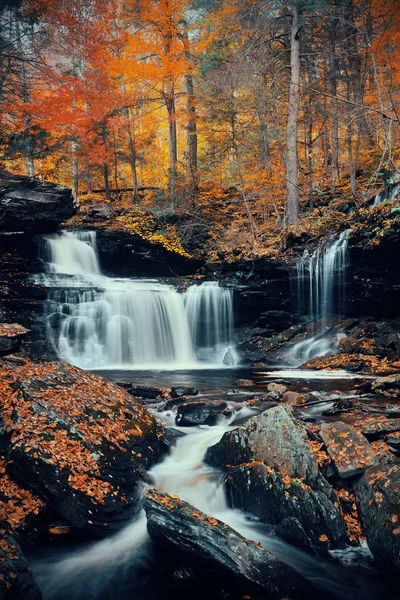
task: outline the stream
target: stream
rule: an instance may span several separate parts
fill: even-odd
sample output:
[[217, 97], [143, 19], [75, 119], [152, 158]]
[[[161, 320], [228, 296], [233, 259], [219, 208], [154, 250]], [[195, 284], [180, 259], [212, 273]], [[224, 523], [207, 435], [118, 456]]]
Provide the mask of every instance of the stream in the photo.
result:
[[[228, 506], [222, 483], [223, 474], [203, 463], [207, 448], [217, 443], [225, 433], [260, 412], [245, 403], [249, 396], [264, 388], [271, 378], [282, 380], [294, 390], [316, 392], [329, 403], [337, 390], [350, 394], [356, 376], [343, 372], [331, 373], [246, 367], [237, 365], [234, 347], [234, 316], [232, 291], [213, 282], [192, 285], [182, 294], [170, 286], [152, 280], [114, 279], [102, 275], [97, 255], [96, 237], [93, 232], [61, 233], [45, 237], [42, 256], [48, 271], [35, 279], [49, 290], [45, 313], [50, 338], [60, 358], [79, 367], [88, 369], [120, 383], [157, 387], [192, 386], [199, 389], [200, 396], [224, 397], [232, 409], [231, 417], [224, 417], [214, 426], [180, 427], [176, 425], [174, 412], [160, 412], [159, 406], [146, 402], [146, 407], [166, 426], [175, 430], [169, 454], [149, 472], [155, 488], [178, 496], [202, 511], [226, 523], [245, 537], [255, 541], [276, 554], [338, 600], [393, 600], [397, 596], [380, 581], [367, 546], [332, 553], [331, 559], [322, 560], [291, 546], [272, 533], [272, 528]], [[138, 600], [166, 600], [170, 598], [223, 598], [223, 592], [204, 582], [192, 582], [187, 572], [159, 551], [147, 535], [146, 518], [142, 511], [129, 525], [113, 536], [98, 542], [29, 548], [25, 551], [45, 600], [109, 600], [134, 598]], [[334, 269], [336, 260], [333, 251], [324, 257], [314, 256], [308, 260], [308, 274], [311, 279], [317, 277], [319, 288], [314, 286], [310, 299], [311, 311], [323, 318], [330, 307], [330, 288], [333, 284], [333, 275], [327, 276], [326, 268]], [[342, 236], [334, 249], [339, 252], [340, 266], [345, 265], [346, 237]], [[311, 338], [312, 354], [319, 343]], [[310, 409], [310, 414], [319, 415], [320, 407]], [[299, 281], [305, 275], [303, 266], [299, 271]], [[305, 350], [304, 346], [295, 350], [301, 356]], [[321, 298], [323, 309], [315, 307]]]

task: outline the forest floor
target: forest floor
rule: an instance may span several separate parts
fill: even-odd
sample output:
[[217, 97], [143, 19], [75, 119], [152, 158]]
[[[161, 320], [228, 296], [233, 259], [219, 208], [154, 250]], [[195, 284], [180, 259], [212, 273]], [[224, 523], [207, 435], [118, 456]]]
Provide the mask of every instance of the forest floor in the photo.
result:
[[251, 260], [262, 257], [286, 259], [305, 243], [321, 242], [324, 237], [349, 229], [365, 238], [365, 244], [372, 245], [379, 244], [380, 239], [391, 227], [395, 226], [400, 213], [400, 197], [392, 201], [384, 201], [374, 208], [373, 203], [376, 194], [380, 192], [381, 188], [369, 188], [368, 193], [360, 194], [358, 198], [353, 198], [349, 192], [347, 183], [333, 189], [322, 190], [314, 200], [314, 208], [303, 207], [298, 225], [290, 228], [283, 228], [280, 213], [269, 201], [249, 197], [249, 202], [254, 220], [252, 227], [246, 212], [241, 192], [235, 189], [215, 191], [199, 190], [196, 200], [182, 197], [173, 205], [168, 197], [160, 190], [141, 191], [137, 200], [133, 201], [130, 192], [121, 193], [109, 203], [103, 193], [81, 195], [79, 213], [65, 224], [72, 227], [85, 225], [106, 227], [107, 229], [127, 231], [184, 256], [197, 258], [210, 262], [232, 262], [240, 260]]

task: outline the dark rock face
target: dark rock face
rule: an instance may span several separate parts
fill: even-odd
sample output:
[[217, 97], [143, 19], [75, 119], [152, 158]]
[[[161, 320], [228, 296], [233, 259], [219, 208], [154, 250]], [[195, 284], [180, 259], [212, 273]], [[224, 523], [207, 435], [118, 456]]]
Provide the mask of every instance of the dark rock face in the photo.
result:
[[176, 421], [177, 425], [186, 426], [209, 425], [209, 426], [216, 425], [222, 416], [229, 414], [227, 402], [212, 402], [199, 401], [197, 402], [188, 402], [180, 405], [177, 412]]
[[147, 525], [150, 536], [175, 550], [181, 551], [197, 561], [202, 561], [210, 567], [233, 577], [237, 580], [246, 582], [257, 589], [262, 589], [274, 598], [281, 598], [286, 595], [292, 598], [305, 598], [314, 597], [312, 585], [296, 571], [267, 550], [256, 544], [247, 540], [225, 524], [200, 512], [185, 502], [151, 490], [145, 494], [143, 502], [147, 517]]
[[386, 569], [400, 569], [400, 461], [391, 464], [375, 466], [367, 470], [356, 489], [356, 498], [361, 520], [368, 544], [375, 557]]
[[379, 245], [367, 244], [372, 236], [371, 232], [365, 233], [351, 234], [349, 241], [349, 264], [346, 310], [348, 314], [360, 314], [371, 315], [381, 318], [398, 316], [398, 308], [400, 301], [400, 264], [398, 259], [400, 244], [400, 223], [397, 219], [390, 228], [386, 229], [379, 240]]
[[54, 229], [63, 221], [73, 216], [75, 210], [73, 197], [70, 189], [63, 186], [1, 171], [0, 176], [0, 229], [4, 231], [50, 231]]
[[27, 562], [23, 555], [20, 547], [14, 538], [4, 531], [0, 531], [0, 598], [15, 600], [41, 600], [42, 595], [38, 587], [35, 583]]
[[102, 378], [62, 364], [45, 363], [38, 365], [28, 365], [17, 368], [3, 365], [0, 375], [3, 386], [3, 402], [0, 412], [0, 443], [7, 461], [7, 472], [36, 493], [57, 513], [78, 529], [92, 536], [103, 536], [111, 533], [122, 526], [140, 510], [141, 482], [146, 476], [145, 470], [155, 462], [163, 450], [160, 440], [162, 433], [152, 416], [123, 390]]
[[100, 262], [105, 273], [112, 276], [135, 277], [139, 276], [172, 277], [179, 275], [193, 274], [203, 265], [202, 261], [180, 255], [166, 249], [160, 244], [152, 244], [139, 236], [122, 230], [108, 230], [103, 227], [96, 228], [97, 235], [98, 251]]
[[257, 416], [250, 419], [245, 425], [224, 434], [220, 442], [208, 449], [205, 459], [207, 463], [218, 468], [224, 468], [228, 465], [239, 465], [255, 461], [259, 461], [290, 476], [288, 477], [303, 479], [305, 483], [315, 488], [326, 490], [331, 489], [319, 472], [318, 465], [307, 441], [307, 435], [302, 427], [293, 417], [291, 413], [286, 407], [278, 406], [270, 409]]
[[0, 234], [0, 319], [8, 323], [17, 322], [26, 328], [30, 330], [24, 341], [24, 347], [30, 353], [35, 354], [43, 359], [54, 358], [54, 353], [47, 340], [45, 324], [42, 319], [43, 305], [46, 298], [46, 291], [30, 281], [30, 275], [42, 272], [43, 266], [38, 258], [40, 240], [40, 236], [26, 233], [13, 234]]
[[365, 437], [352, 427], [344, 422], [338, 421], [333, 423], [324, 423], [320, 429], [320, 435], [326, 446], [327, 451], [331, 458], [340, 477], [347, 479], [364, 473], [367, 467], [377, 465], [378, 459]]
[[239, 508], [256, 516], [262, 521], [271, 524], [279, 524], [287, 518], [295, 519], [299, 523], [305, 534], [302, 546], [308, 549], [315, 546], [325, 551], [329, 545], [332, 549], [344, 547], [347, 537], [344, 522], [338, 510], [323, 492], [315, 491], [298, 479], [294, 479], [284, 475], [262, 463], [252, 463], [232, 469], [226, 480], [230, 500], [233, 507]]

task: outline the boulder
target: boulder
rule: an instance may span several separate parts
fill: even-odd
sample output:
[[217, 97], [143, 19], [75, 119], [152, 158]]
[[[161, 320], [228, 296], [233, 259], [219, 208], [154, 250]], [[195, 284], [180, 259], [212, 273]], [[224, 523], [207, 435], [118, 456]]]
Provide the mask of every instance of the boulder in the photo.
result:
[[339, 511], [323, 492], [313, 490], [300, 479], [291, 478], [260, 462], [255, 462], [232, 468], [226, 479], [229, 500], [232, 506], [254, 515], [263, 522], [276, 525], [289, 518], [295, 519], [300, 525], [304, 532], [306, 537], [301, 544], [306, 549], [318, 547], [323, 551], [332, 548], [343, 548], [347, 538], [344, 521]]
[[0, 323], [0, 357], [9, 355], [20, 350], [21, 344], [24, 337], [25, 337], [29, 330], [20, 325], [16, 323], [7, 324], [5, 323]]
[[337, 421], [332, 423], [324, 423], [320, 429], [320, 435], [326, 446], [327, 451], [331, 458], [340, 477], [347, 479], [362, 474], [369, 467], [377, 464], [378, 459], [365, 437], [350, 425], [341, 421]]
[[72, 193], [70, 189], [60, 185], [6, 172], [0, 170], [0, 230], [11, 231], [49, 231], [54, 229], [62, 222], [73, 216], [75, 209]]
[[378, 416], [374, 416], [372, 417], [362, 418], [356, 421], [354, 425], [358, 429], [363, 433], [363, 435], [369, 439], [373, 440], [381, 438], [386, 434], [399, 431], [400, 433], [400, 419], [394, 419]]
[[246, 424], [224, 434], [220, 442], [208, 449], [204, 460], [213, 467], [225, 468], [229, 465], [234, 466], [255, 461], [259, 461], [286, 474], [290, 477], [304, 480], [306, 484], [329, 493], [330, 487], [320, 474], [317, 462], [309, 446], [306, 432], [285, 406], [280, 405], [272, 408], [248, 420]]
[[5, 365], [0, 368], [3, 401], [0, 411], [0, 446], [5, 453], [7, 473], [35, 492], [51, 508], [73, 526], [92, 536], [105, 536], [126, 524], [141, 508], [141, 481], [146, 477], [145, 470], [153, 465], [164, 448], [160, 441], [162, 432], [152, 415], [122, 389], [102, 378], [65, 364], [50, 363], [28, 364], [17, 368]]
[[227, 416], [232, 413], [226, 402], [215, 402], [198, 401], [194, 402], [187, 402], [180, 405], [177, 411], [176, 424], [180, 426], [216, 425], [223, 415]]
[[276, 382], [272, 382], [267, 385], [267, 388], [268, 392], [276, 392], [280, 395], [278, 396], [283, 396], [287, 390], [287, 386], [280, 384]]
[[303, 404], [306, 400], [306, 396], [303, 394], [297, 392], [291, 391], [286, 391], [283, 395], [282, 399], [285, 403], [298, 405], [296, 404]]
[[32, 573], [17, 541], [8, 533], [3, 530], [0, 533], [0, 598], [15, 600], [41, 600], [42, 595], [33, 578]]
[[400, 461], [390, 464], [371, 467], [365, 472], [356, 489], [356, 499], [361, 520], [368, 544], [375, 557], [387, 569], [400, 569]]
[[201, 563], [230, 577], [233, 584], [237, 581], [262, 590], [274, 598], [281, 598], [287, 596], [294, 599], [313, 597], [314, 590], [310, 583], [294, 569], [270, 552], [254, 542], [247, 540], [224, 523], [199, 511], [189, 504], [171, 496], [152, 490], [145, 493], [143, 503], [147, 517], [147, 526], [150, 537], [176, 551], [181, 551], [194, 561], [197, 566]]

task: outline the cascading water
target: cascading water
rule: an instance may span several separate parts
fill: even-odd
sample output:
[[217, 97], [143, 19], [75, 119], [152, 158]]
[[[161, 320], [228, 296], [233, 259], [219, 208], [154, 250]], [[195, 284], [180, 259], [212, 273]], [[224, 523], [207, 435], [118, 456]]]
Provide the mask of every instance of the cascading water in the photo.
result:
[[324, 354], [334, 348], [338, 340], [325, 336], [328, 317], [334, 312], [340, 314], [343, 310], [345, 275], [346, 268], [348, 261], [348, 231], [344, 231], [329, 245], [317, 248], [314, 253], [310, 255], [307, 250], [297, 264], [297, 292], [299, 312], [303, 312], [305, 303], [306, 284], [308, 280], [309, 316], [312, 327], [312, 335], [295, 345], [290, 353], [291, 357], [302, 362]]
[[[203, 462], [207, 448], [217, 443], [225, 432], [233, 429], [233, 422], [255, 414], [255, 408], [244, 406], [238, 409], [235, 416], [213, 427], [178, 428], [184, 436], [177, 439], [169, 455], [149, 472], [157, 489], [171, 494], [175, 494], [195, 507], [227, 524], [246, 538], [257, 542], [290, 564], [324, 590], [328, 590], [336, 600], [372, 600], [375, 596], [373, 587], [369, 589], [370, 583], [356, 580], [353, 573], [345, 573], [339, 563], [324, 562], [308, 553], [289, 545], [270, 532], [270, 528], [246, 517], [242, 512], [230, 509], [225, 496], [221, 474]], [[150, 537], [147, 532], [145, 515], [143, 510], [133, 522], [112, 537], [93, 544], [86, 549], [78, 550], [61, 557], [36, 561], [32, 566], [36, 580], [39, 584], [45, 600], [66, 600], [70, 598], [77, 600], [97, 599], [136, 598], [143, 600], [149, 597], [146, 583], [135, 592], [135, 583], [139, 583], [143, 575], [135, 578], [135, 571], [142, 569], [147, 565], [153, 577], [158, 578], [157, 566], [151, 566], [152, 557]], [[165, 419], [167, 425], [173, 416], [165, 413], [156, 413]], [[162, 598], [170, 597], [167, 590], [162, 589]], [[126, 592], [121, 594], [125, 578], [127, 582]], [[196, 593], [192, 589], [192, 596], [196, 598]]]
[[47, 236], [44, 240], [45, 259], [48, 264], [48, 272], [36, 279], [48, 288], [48, 300], [46, 306], [50, 334], [54, 345], [60, 357], [81, 368], [124, 369], [187, 369], [208, 367], [222, 367], [225, 354], [232, 345], [233, 331], [233, 305], [232, 290], [221, 288], [215, 281], [190, 286], [185, 294], [180, 294], [171, 286], [148, 280], [122, 279], [110, 278], [101, 274], [97, 253], [95, 232], [78, 231], [73, 233], [68, 232]]

